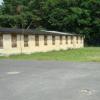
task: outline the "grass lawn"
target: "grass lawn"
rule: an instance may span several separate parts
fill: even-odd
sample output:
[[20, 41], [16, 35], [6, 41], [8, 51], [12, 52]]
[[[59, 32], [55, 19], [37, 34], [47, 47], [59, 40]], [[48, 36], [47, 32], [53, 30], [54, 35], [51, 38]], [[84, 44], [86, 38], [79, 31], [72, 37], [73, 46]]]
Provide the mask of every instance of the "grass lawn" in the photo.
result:
[[65, 61], [87, 61], [85, 62], [89, 61], [96, 62], [100, 62], [100, 47], [87, 47], [85, 48], [72, 50], [68, 50], [62, 51], [64, 50], [59, 51], [55, 51], [43, 53], [35, 53], [28, 55], [23, 54], [19, 55], [15, 55], [7, 57], [0, 57], [0, 59], [11, 59], [26, 60], [50, 60]]

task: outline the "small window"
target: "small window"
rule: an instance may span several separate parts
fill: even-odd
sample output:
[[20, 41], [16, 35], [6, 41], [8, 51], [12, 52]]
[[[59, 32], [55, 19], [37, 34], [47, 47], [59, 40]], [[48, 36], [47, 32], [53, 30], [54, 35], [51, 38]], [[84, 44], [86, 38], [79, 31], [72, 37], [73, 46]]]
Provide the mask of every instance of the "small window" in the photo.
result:
[[71, 36], [71, 44], [73, 44], [73, 36]]
[[66, 44], [68, 44], [68, 36], [66, 36]]
[[62, 45], [62, 36], [60, 36], [60, 45]]
[[3, 48], [3, 34], [0, 34], [0, 48]]
[[39, 46], [39, 36], [37, 34], [35, 37], [35, 45], [38, 46]]
[[44, 45], [47, 45], [47, 36], [45, 34], [44, 39]]
[[11, 36], [12, 44], [12, 48], [18, 47], [17, 46], [17, 34], [12, 34]]
[[28, 47], [28, 43], [29, 39], [28, 40], [28, 35], [24, 35], [24, 47]]
[[76, 39], [77, 45], [78, 43], [78, 37], [77, 35]]
[[52, 44], [55, 45], [55, 36], [52, 36]]

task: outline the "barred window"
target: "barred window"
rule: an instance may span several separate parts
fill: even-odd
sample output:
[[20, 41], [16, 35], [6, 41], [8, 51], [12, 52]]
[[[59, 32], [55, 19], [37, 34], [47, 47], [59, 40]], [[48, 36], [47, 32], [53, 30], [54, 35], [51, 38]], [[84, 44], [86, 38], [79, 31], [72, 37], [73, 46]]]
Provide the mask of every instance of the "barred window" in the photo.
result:
[[60, 46], [62, 43], [62, 36], [60, 36]]
[[28, 42], [29, 40], [28, 35], [25, 34], [24, 37], [24, 47], [28, 47]]
[[35, 35], [35, 45], [38, 46], [39, 46], [39, 36], [37, 35]]
[[44, 45], [47, 45], [47, 35], [45, 35], [44, 38]]
[[68, 44], [68, 36], [66, 36], [66, 44]]
[[71, 44], [73, 44], [73, 36], [71, 36]]
[[12, 34], [11, 37], [12, 44], [12, 48], [18, 47], [17, 46], [17, 34]]
[[0, 34], [0, 48], [3, 48], [3, 34]]
[[52, 36], [52, 44], [55, 45], [55, 36]]

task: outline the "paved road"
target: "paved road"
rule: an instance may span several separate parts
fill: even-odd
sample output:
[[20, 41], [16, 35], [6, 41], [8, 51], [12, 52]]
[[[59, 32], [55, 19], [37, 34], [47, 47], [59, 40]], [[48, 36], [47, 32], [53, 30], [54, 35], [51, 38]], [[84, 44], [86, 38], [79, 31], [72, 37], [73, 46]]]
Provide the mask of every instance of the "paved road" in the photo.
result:
[[63, 62], [43, 61], [20, 61], [4, 60], [0, 60], [0, 100], [100, 100], [100, 63], [79, 63]]

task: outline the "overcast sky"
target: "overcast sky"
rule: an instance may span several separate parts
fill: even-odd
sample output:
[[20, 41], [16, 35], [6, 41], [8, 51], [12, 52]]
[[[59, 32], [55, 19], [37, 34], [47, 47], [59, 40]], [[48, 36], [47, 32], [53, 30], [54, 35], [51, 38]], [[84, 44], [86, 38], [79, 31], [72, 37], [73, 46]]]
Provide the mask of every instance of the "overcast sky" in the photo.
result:
[[3, 0], [0, 0], [0, 4], [1, 4]]

